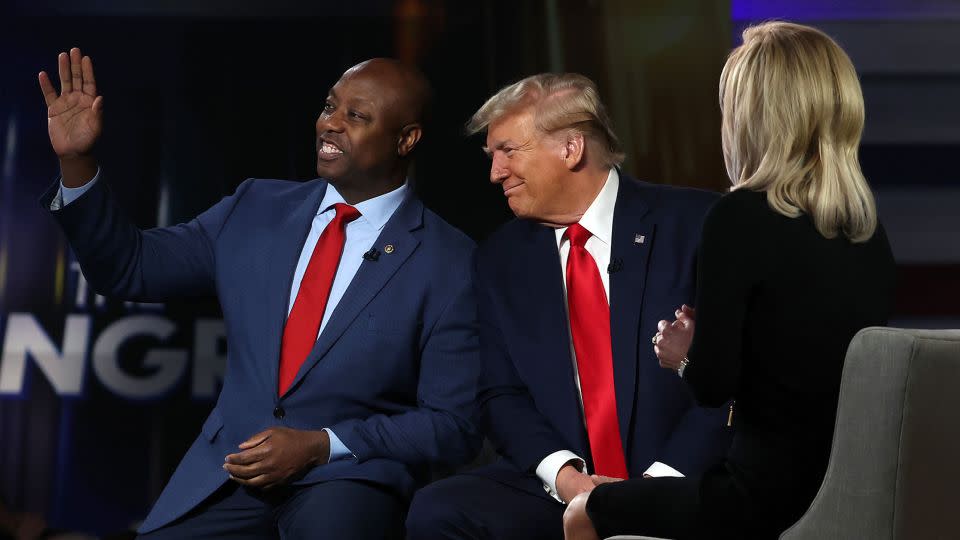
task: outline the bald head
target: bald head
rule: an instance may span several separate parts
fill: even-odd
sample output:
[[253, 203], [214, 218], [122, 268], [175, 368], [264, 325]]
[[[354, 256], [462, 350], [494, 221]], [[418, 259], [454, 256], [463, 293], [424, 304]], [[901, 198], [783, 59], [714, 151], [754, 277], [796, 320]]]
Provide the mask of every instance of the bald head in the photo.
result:
[[348, 69], [341, 77], [341, 81], [348, 78], [367, 78], [380, 89], [395, 106], [391, 108], [391, 113], [396, 113], [396, 120], [402, 125], [425, 122], [432, 96], [432, 90], [428, 81], [421, 71], [415, 67], [391, 58], [373, 58], [360, 63]]

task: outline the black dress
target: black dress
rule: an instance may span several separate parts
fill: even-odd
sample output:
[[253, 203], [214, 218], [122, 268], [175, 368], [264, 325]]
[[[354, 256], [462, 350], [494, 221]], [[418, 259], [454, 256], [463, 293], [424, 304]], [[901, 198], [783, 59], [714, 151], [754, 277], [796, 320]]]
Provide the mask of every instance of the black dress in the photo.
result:
[[700, 478], [630, 480], [598, 487], [589, 497], [587, 511], [601, 535], [638, 534], [676, 538], [774, 538], [800, 518], [812, 501], [824, 477], [830, 451], [844, 356], [853, 335], [864, 327], [886, 324], [893, 305], [895, 265], [883, 227], [879, 227], [868, 242], [853, 243], [842, 236], [828, 240], [818, 233], [809, 217], [787, 218], [768, 207], [765, 193], [739, 190], [722, 197], [711, 210], [704, 224], [698, 267], [696, 329], [684, 377], [701, 405], [719, 407], [734, 398], [733, 422], [734, 438], [726, 459]]

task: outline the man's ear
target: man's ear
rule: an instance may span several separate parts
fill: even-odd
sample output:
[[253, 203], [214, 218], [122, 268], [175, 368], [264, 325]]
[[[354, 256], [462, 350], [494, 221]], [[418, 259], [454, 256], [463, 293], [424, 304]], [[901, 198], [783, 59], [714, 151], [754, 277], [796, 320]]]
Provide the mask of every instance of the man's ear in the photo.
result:
[[422, 134], [422, 126], [418, 123], [413, 123], [403, 127], [398, 141], [397, 152], [400, 157], [406, 157], [411, 153], [421, 138]]
[[586, 144], [585, 137], [581, 131], [571, 130], [567, 132], [563, 141], [562, 156], [568, 170], [573, 170], [582, 164], [585, 158], [586, 148]]

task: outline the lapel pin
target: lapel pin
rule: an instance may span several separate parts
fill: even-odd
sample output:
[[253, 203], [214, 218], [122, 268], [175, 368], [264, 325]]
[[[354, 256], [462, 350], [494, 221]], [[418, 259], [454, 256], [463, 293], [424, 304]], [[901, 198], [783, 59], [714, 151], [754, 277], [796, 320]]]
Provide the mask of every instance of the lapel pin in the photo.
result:
[[387, 244], [384, 248], [384, 252], [387, 254], [391, 254], [395, 251], [395, 247], [391, 244]]
[[643, 244], [645, 241], [645, 237], [644, 235], [636, 234], [634, 239], [634, 243], [637, 244]]

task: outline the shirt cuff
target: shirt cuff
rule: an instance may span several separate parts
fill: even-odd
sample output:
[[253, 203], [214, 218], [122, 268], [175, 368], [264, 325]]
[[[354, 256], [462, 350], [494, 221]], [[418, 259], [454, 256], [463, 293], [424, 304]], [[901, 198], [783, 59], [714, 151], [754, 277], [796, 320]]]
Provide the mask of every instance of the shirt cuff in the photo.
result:
[[540, 462], [536, 469], [536, 475], [543, 483], [545, 491], [552, 497], [562, 503], [556, 488], [556, 478], [561, 468], [572, 461], [581, 471], [585, 470], [586, 464], [584, 460], [569, 450], [560, 450], [549, 455]]
[[356, 457], [346, 446], [332, 430], [325, 428], [322, 430], [328, 433], [330, 445], [330, 454], [328, 458], [328, 462], [331, 462], [349, 457], [354, 458]]
[[[64, 186], [61, 179], [60, 188], [57, 195], [51, 203], [51, 210], [57, 210], [68, 205], [77, 199], [93, 186], [94, 183], [98, 180], [100, 171], [99, 167], [96, 174], [88, 183], [76, 188], [71, 188]], [[57, 202], [61, 203], [55, 209], [54, 207]]]
[[681, 478], [685, 476], [675, 469], [661, 462], [654, 462], [643, 474], [652, 477], [676, 477]]

